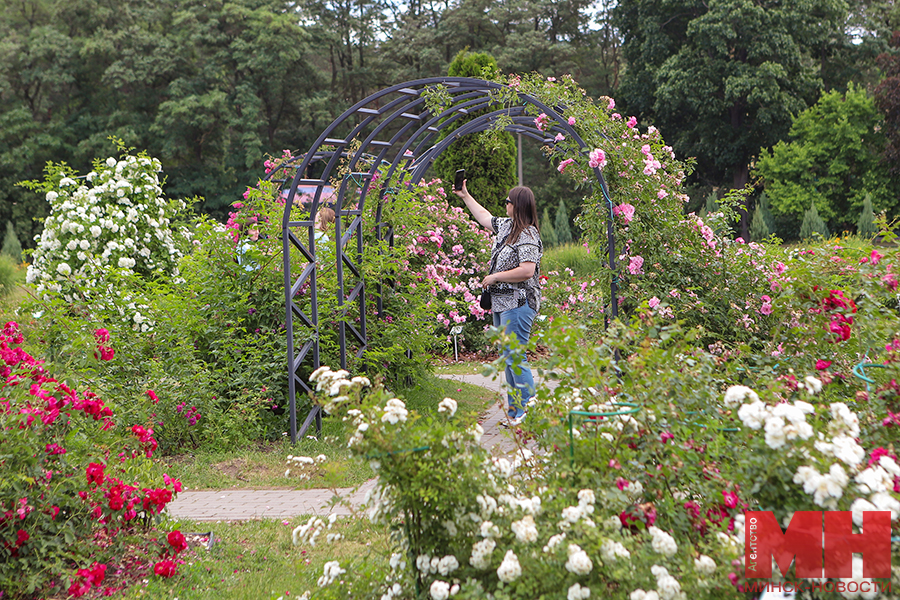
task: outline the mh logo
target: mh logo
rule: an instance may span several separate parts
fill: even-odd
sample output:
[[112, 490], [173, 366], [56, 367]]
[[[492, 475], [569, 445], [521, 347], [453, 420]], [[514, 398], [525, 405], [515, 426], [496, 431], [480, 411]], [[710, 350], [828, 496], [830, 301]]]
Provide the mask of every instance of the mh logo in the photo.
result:
[[794, 513], [787, 530], [783, 532], [773, 513], [769, 511], [747, 511], [745, 515], [745, 577], [750, 578], [771, 578], [773, 557], [782, 574], [786, 574], [792, 562], [795, 562], [796, 577], [800, 579], [823, 578], [852, 578], [852, 557], [854, 553], [863, 555], [863, 578], [891, 578], [891, 513], [887, 511], [864, 511], [862, 533], [853, 533], [852, 511], [802, 511]]

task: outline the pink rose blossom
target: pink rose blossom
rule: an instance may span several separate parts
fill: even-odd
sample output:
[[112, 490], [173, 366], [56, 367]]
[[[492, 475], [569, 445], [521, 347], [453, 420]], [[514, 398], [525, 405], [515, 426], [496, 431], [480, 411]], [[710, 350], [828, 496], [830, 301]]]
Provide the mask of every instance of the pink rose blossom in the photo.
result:
[[633, 129], [636, 125], [637, 121], [636, 117], [632, 116], [631, 115], [626, 123], [628, 127]]
[[564, 172], [565, 169], [571, 164], [575, 162], [575, 160], [570, 158], [565, 160], [561, 162], [557, 168], [560, 173]]
[[589, 166], [592, 168], [602, 168], [606, 166], [607, 160], [604, 151], [596, 147], [589, 155]]
[[648, 301], [648, 302], [650, 309], [654, 309], [660, 304], [660, 300], [655, 296]]
[[574, 126], [576, 122], [575, 118], [571, 116], [570, 116], [567, 121], [570, 126]]
[[607, 110], [613, 110], [615, 107], [615, 103], [614, 99], [610, 98], [607, 108]]
[[644, 260], [641, 256], [635, 256], [631, 258], [628, 266], [628, 270], [631, 274], [636, 275], [641, 273], [642, 267]]
[[635, 213], [635, 209], [633, 205], [626, 203], [613, 207], [613, 215], [622, 215], [623, 219], [626, 223], [630, 223], [633, 219]]
[[557, 133], [554, 139], [557, 142], [563, 141], [566, 139], [564, 135], [561, 133]]

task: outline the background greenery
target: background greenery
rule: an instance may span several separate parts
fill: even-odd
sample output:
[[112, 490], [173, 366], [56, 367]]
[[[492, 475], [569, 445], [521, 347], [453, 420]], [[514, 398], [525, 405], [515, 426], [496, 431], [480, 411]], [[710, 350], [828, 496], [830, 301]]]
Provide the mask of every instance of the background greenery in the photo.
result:
[[[0, 6], [0, 228], [11, 222], [23, 246], [30, 247], [49, 209], [44, 201], [14, 184], [38, 177], [47, 161], [63, 161], [84, 173], [112, 134], [162, 160], [172, 197], [202, 197], [197, 208], [224, 220], [228, 205], [260, 175], [264, 154], [279, 155], [284, 148], [303, 150], [338, 113], [374, 91], [403, 80], [443, 75], [461, 50], [492, 55], [501, 73], [572, 74], [590, 97], [615, 96], [621, 114], [657, 124], [680, 157], [696, 156], [697, 168], [688, 183], [704, 193], [747, 183], [759, 152], [789, 137], [792, 120], [828, 92], [844, 93], [852, 81], [876, 97], [885, 140], [864, 140], [866, 156], [896, 156], [900, 99], [896, 54], [898, 10], [893, 2], [819, 0], [794, 12], [778, 3], [726, 1], [711, 7], [696, 1], [623, 0], [617, 3], [580, 0], [484, 3], [479, 0], [401, 3], [391, 0], [368, 0], [346, 4], [321, 0], [123, 0], [24, 0]], [[581, 210], [581, 196], [543, 160], [537, 144], [524, 143], [524, 183], [536, 189], [540, 213], [565, 198], [571, 218]], [[835, 231], [858, 221], [857, 213], [826, 216]], [[794, 212], [780, 234], [794, 233], [802, 214]], [[860, 188], [845, 191], [855, 208]], [[749, 212], [739, 228], [749, 233]]]

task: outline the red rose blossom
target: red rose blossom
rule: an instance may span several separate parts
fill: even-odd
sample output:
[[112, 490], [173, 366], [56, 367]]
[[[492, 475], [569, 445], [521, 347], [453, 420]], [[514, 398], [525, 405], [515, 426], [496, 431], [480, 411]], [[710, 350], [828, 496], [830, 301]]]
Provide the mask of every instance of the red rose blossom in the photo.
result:
[[158, 562], [154, 565], [154, 573], [165, 578], [170, 578], [176, 574], [177, 570], [177, 564], [173, 560], [165, 559]]
[[168, 534], [167, 539], [168, 542], [172, 547], [176, 555], [187, 548], [187, 544], [184, 535], [178, 530], [174, 530]]

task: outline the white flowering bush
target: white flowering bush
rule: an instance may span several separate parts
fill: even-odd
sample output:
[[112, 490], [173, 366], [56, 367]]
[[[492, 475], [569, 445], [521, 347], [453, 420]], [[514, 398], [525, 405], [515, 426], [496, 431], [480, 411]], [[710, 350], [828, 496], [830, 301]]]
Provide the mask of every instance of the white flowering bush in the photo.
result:
[[29, 182], [30, 188], [43, 192], [50, 205], [50, 215], [46, 218], [28, 269], [27, 282], [36, 285], [36, 291], [44, 296], [61, 292], [68, 301], [76, 291], [91, 287], [108, 270], [121, 270], [147, 277], [176, 277], [186, 241], [190, 238], [188, 230], [177, 225], [178, 215], [187, 208], [183, 200], [171, 200], [163, 197], [160, 178], [161, 162], [143, 152], [137, 155], [123, 153], [121, 157], [94, 160], [93, 171], [80, 178], [65, 164], [48, 164], [43, 182]]
[[[525, 423], [518, 449], [508, 456], [490, 455], [478, 444], [482, 431], [444, 399], [431, 416], [417, 414], [376, 384], [372, 388], [353, 382], [349, 373], [322, 369], [318, 376], [321, 403], [346, 423], [350, 447], [376, 469], [380, 484], [369, 499], [368, 516], [377, 521], [404, 525], [397, 549], [408, 564], [384, 581], [383, 594], [394, 585], [430, 598], [608, 598], [623, 599], [745, 598], [748, 582], [744, 576], [744, 510], [771, 510], [784, 525], [795, 511], [850, 510], [858, 527], [866, 510], [891, 511], [895, 536], [900, 530], [900, 469], [895, 444], [880, 445], [888, 426], [854, 397], [853, 383], [819, 373], [799, 374], [749, 370], [747, 361], [727, 360], [695, 346], [702, 333], [659, 325], [650, 309], [629, 325], [611, 328], [600, 345], [584, 347], [582, 327], [560, 319], [538, 337], [552, 352], [547, 361], [561, 379], [553, 394], [541, 389]], [[891, 391], [892, 370], [885, 369], [883, 390]], [[793, 572], [775, 575], [793, 581]]]

